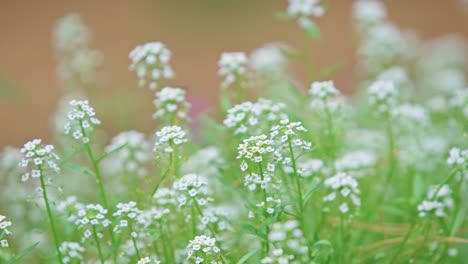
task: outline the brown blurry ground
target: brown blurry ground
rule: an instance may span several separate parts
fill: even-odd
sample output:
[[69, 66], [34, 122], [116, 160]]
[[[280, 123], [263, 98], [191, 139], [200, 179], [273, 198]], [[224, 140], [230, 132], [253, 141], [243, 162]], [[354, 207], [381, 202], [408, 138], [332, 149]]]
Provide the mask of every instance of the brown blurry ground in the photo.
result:
[[[104, 58], [97, 89], [90, 91], [92, 102], [111, 106], [102, 108], [107, 116], [115, 116], [106, 121], [112, 132], [129, 127], [146, 131], [153, 129], [154, 123], [148, 122], [152, 107], [151, 93], [138, 89], [134, 75], [128, 71], [128, 53], [135, 45], [156, 40], [164, 42], [173, 53], [172, 65], [178, 77], [172, 84], [188, 88], [189, 97], [200, 103], [195, 108], [203, 108], [215, 102], [218, 94], [219, 79], [216, 74], [219, 54], [224, 51], [250, 51], [264, 43], [280, 41], [297, 48], [304, 47], [304, 37], [294, 22], [279, 21], [274, 14], [285, 9], [287, 0], [156, 0], [126, 1], [119, 0], [81, 1], [64, 0], [20, 1], [0, 0], [0, 85], [2, 89], [0, 96], [0, 147], [7, 145], [19, 146], [27, 140], [37, 137], [50, 138], [50, 116], [55, 110], [62, 91], [55, 77], [56, 62], [52, 48], [51, 34], [57, 19], [71, 12], [79, 13], [94, 33], [93, 47], [102, 51]], [[395, 24], [403, 28], [416, 30], [426, 40], [450, 33], [457, 33], [468, 37], [468, 17], [458, 0], [387, 0], [386, 2], [390, 18]], [[329, 65], [343, 58], [347, 64], [334, 78], [338, 87], [345, 92], [351, 92], [355, 70], [355, 46], [351, 21], [351, 0], [330, 0], [328, 14], [317, 20], [324, 38], [315, 46], [317, 65]], [[133, 110], [129, 112], [119, 109], [121, 105], [131, 106]], [[299, 67], [299, 77], [303, 73]]]

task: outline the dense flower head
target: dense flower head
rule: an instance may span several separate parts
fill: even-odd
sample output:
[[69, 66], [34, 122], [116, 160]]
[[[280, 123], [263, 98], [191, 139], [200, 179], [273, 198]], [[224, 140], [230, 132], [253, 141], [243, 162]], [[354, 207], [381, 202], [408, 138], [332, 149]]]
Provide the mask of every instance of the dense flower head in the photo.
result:
[[59, 19], [56, 26], [54, 34], [54, 43], [57, 49], [62, 52], [68, 52], [77, 50], [82, 49], [87, 47], [91, 39], [91, 32], [83, 22], [81, 18], [78, 14], [73, 13], [65, 16]]
[[297, 23], [303, 28], [306, 28], [313, 23], [310, 19], [310, 17], [321, 17], [325, 13], [325, 9], [323, 7], [320, 3], [320, 0], [289, 0], [288, 3], [287, 13], [288, 15], [297, 19]]
[[336, 88], [333, 81], [318, 81], [312, 83], [310, 88], [309, 90], [309, 94], [316, 98], [323, 100], [339, 95], [339, 91]]
[[398, 91], [392, 82], [388, 81], [375, 81], [368, 89], [368, 94], [370, 103], [376, 107], [379, 112], [384, 113], [388, 113], [392, 108], [396, 104], [398, 96]]
[[267, 128], [271, 127], [270, 123], [278, 122], [276, 121], [287, 118], [285, 111], [286, 104], [282, 103], [276, 103], [267, 99], [260, 98], [257, 102], [249, 102], [249, 101], [236, 105], [227, 111], [227, 116], [223, 122], [226, 127], [234, 130], [234, 134], [246, 134], [250, 132], [255, 134], [261, 131], [261, 125], [266, 122]]
[[75, 242], [69, 242], [65, 241], [60, 245], [59, 249], [63, 257], [63, 262], [66, 263], [73, 263], [77, 261], [81, 262], [83, 259], [82, 254], [83, 254], [85, 250], [79, 243]]
[[337, 112], [339, 110], [345, 105], [345, 97], [340, 94], [339, 90], [335, 86], [333, 81], [318, 81], [312, 83], [308, 93], [312, 96], [311, 97], [310, 105], [311, 109], [319, 111], [326, 111], [325, 113]]
[[186, 100], [186, 91], [181, 88], [165, 87], [156, 93], [156, 99], [154, 100], [154, 104], [157, 110], [153, 115], [153, 119], [160, 119], [166, 116], [173, 116], [173, 118], [179, 118], [183, 120], [187, 119], [188, 109], [190, 105]]
[[271, 230], [268, 236], [268, 240], [277, 248], [281, 248], [291, 254], [298, 256], [307, 254], [308, 250], [307, 243], [305, 239], [304, 235], [299, 225], [299, 222], [295, 220], [286, 220], [288, 221], [273, 223], [271, 226]]
[[150, 144], [146, 139], [144, 134], [134, 130], [121, 132], [112, 139], [110, 144], [106, 148], [106, 152], [110, 152], [123, 146], [123, 148], [116, 152], [108, 158], [112, 161], [112, 166], [114, 170], [133, 173], [139, 176], [146, 176], [148, 172], [145, 166], [146, 162], [150, 160]]
[[222, 85], [223, 88], [226, 88], [237, 82], [241, 81], [247, 71], [247, 67], [248, 59], [246, 54], [242, 52], [223, 52], [218, 62], [218, 68], [219, 66], [218, 74], [224, 78]]
[[447, 164], [451, 166], [457, 166], [462, 165], [466, 167], [467, 166], [468, 158], [468, 149], [463, 149], [463, 150], [459, 148], [451, 148], [449, 152], [449, 157], [447, 160]]
[[[138, 218], [142, 213], [142, 212], [137, 206], [136, 202], [132, 201], [131, 201], [127, 203], [119, 203], [115, 206], [117, 210], [112, 214], [114, 218], [120, 220], [117, 222], [119, 223], [114, 226], [114, 232], [119, 233], [122, 229], [129, 228], [133, 222], [136, 222]], [[137, 236], [134, 234], [132, 234], [132, 236]]]
[[95, 126], [101, 123], [99, 119], [95, 117], [95, 112], [93, 107], [88, 104], [90, 103], [86, 100], [72, 100], [68, 103], [71, 107], [71, 110], [67, 113], [68, 122], [65, 123], [64, 127], [64, 131], [67, 135], [71, 134], [76, 140], [82, 140], [85, 144], [89, 143], [90, 139], [89, 137], [90, 133]]
[[221, 251], [216, 244], [216, 239], [205, 235], [201, 235], [194, 238], [194, 239], [189, 241], [187, 248], [188, 249], [187, 258], [191, 263], [197, 263], [195, 264], [204, 263], [217, 263], [216, 260], [221, 257]]
[[[358, 182], [354, 177], [349, 174], [342, 172], [338, 172], [333, 176], [329, 178], [324, 181], [324, 185], [330, 189], [330, 193], [324, 197], [323, 196], [323, 201], [327, 203], [337, 203], [338, 209], [342, 215], [347, 215], [351, 217], [355, 214], [357, 209], [360, 207], [361, 203], [360, 196], [359, 198], [360, 192]], [[327, 211], [330, 209], [326, 206], [325, 210]]]
[[174, 73], [170, 65], [171, 53], [163, 43], [159, 42], [151, 42], [137, 46], [128, 54], [131, 61], [130, 70], [135, 71], [139, 80], [139, 85], [142, 87], [146, 85], [152, 90], [158, 89], [162, 79], [170, 79], [174, 77]]
[[437, 217], [446, 217], [446, 211], [454, 206], [454, 202], [452, 196], [452, 192], [451, 188], [447, 185], [435, 185], [430, 187], [425, 200], [424, 200], [416, 207], [419, 213], [419, 217], [423, 218], [432, 213]]
[[[241, 159], [244, 161], [248, 160], [257, 163], [264, 161], [270, 161], [270, 156], [274, 155], [271, 160], [274, 162], [281, 160], [281, 155], [278, 150], [274, 149], [274, 141], [270, 138], [263, 134], [258, 136], [252, 136], [246, 139], [237, 147], [238, 153], [237, 159]], [[247, 167], [243, 167], [246, 165], [241, 165], [242, 171], [246, 171]]]
[[34, 139], [34, 140], [27, 142], [24, 146], [20, 151], [24, 158], [20, 161], [19, 166], [23, 168], [30, 166], [35, 168], [26, 173], [22, 175], [21, 179], [23, 182], [28, 180], [30, 177], [35, 178], [40, 178], [45, 171], [51, 170], [57, 173], [60, 172], [60, 169], [56, 162], [61, 158], [54, 152], [54, 145], [41, 145], [42, 139]]
[[312, 146], [312, 143], [301, 138], [301, 134], [307, 131], [303, 126], [301, 122], [290, 122], [289, 119], [281, 119], [278, 125], [274, 125], [271, 129], [270, 135], [272, 139], [277, 141], [283, 148], [288, 148], [288, 142], [291, 141], [291, 147], [306, 150], [310, 150]]
[[386, 8], [382, 2], [377, 0], [359, 0], [354, 2], [353, 7], [353, 18], [357, 21], [358, 25], [362, 26], [366, 26], [373, 25], [382, 21], [386, 18], [387, 14]]
[[[7, 221], [5, 216], [1, 215], [0, 216], [0, 237], [3, 237], [4, 233], [6, 235], [10, 235], [11, 233], [7, 228], [12, 225], [12, 223], [11, 221]], [[3, 248], [9, 247], [8, 241], [6, 239], [2, 239], [1, 241], [0, 239], [0, 247], [4, 247]]]
[[162, 151], [168, 153], [174, 152], [174, 148], [177, 146], [187, 142], [188, 141], [186, 133], [181, 127], [177, 126], [165, 126], [160, 130], [155, 133], [156, 137], [157, 137], [156, 142], [154, 147], [154, 151]]
[[208, 185], [208, 181], [205, 177], [192, 173], [183, 176], [178, 180], [173, 183], [173, 188], [177, 193], [177, 199], [179, 203], [179, 206], [184, 206], [190, 204], [194, 201], [201, 206], [205, 206], [214, 199], [210, 197]]
[[256, 49], [250, 54], [249, 59], [249, 66], [258, 72], [263, 73], [271, 73], [280, 74], [286, 69], [288, 61], [286, 56], [282, 50], [287, 50], [287, 46], [283, 44], [279, 43], [269, 43]]
[[[75, 224], [80, 228], [84, 228], [85, 230], [83, 234], [83, 240], [90, 238], [92, 235], [91, 227], [95, 227], [101, 229], [102, 227], [106, 227], [111, 224], [110, 220], [106, 218], [108, 210], [103, 208], [100, 204], [87, 204], [77, 211]], [[97, 237], [103, 237], [103, 234], [99, 232]]]

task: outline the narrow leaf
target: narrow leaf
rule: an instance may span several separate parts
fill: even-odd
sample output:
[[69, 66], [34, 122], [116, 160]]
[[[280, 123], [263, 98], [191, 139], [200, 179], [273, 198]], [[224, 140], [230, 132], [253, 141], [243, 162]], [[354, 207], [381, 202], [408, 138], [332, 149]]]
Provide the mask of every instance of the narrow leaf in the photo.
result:
[[118, 152], [124, 148], [129, 144], [127, 143], [124, 144], [119, 146], [109, 151], [104, 153], [97, 161], [98, 162], [99, 162], [108, 157]]
[[39, 243], [40, 242], [36, 242], [24, 250], [19, 253], [8, 262], [8, 264], [12, 264], [15, 263], [20, 260], [32, 251]]

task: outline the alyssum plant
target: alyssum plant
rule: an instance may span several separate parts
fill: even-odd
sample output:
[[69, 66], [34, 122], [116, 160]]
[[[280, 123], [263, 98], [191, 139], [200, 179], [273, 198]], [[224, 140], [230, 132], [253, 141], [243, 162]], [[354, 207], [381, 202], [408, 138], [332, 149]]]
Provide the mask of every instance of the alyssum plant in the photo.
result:
[[[20, 148], [5, 147], [0, 162], [3, 179], [0, 204], [0, 263], [7, 263], [73, 263], [278, 263], [461, 263], [468, 258], [467, 204], [468, 150], [467, 146], [468, 90], [463, 76], [466, 69], [466, 50], [463, 44], [452, 38], [426, 43], [401, 31], [388, 20], [383, 3], [372, 0], [359, 0], [354, 3], [353, 17], [359, 43], [360, 89], [352, 98], [344, 96], [328, 77], [339, 68], [339, 63], [323, 69], [317, 69], [309, 43], [321, 37], [314, 19], [325, 14], [327, 8], [318, 0], [291, 0], [283, 18], [296, 20], [308, 44], [304, 52], [296, 51], [280, 43], [268, 44], [248, 54], [241, 52], [221, 53], [218, 73], [222, 79], [220, 105], [223, 122], [206, 117], [201, 128], [202, 141], [194, 141], [185, 89], [165, 85], [175, 74], [170, 64], [172, 52], [161, 42], [151, 42], [138, 46], [130, 52], [130, 70], [136, 73], [139, 86], [155, 91], [155, 133], [148, 134], [134, 130], [124, 131], [108, 139], [100, 128], [102, 106], [87, 96], [84, 88], [93, 84], [101, 53], [90, 48], [91, 34], [77, 15], [69, 15], [59, 21], [55, 35], [59, 76], [65, 92], [54, 119], [55, 146], [36, 138]], [[304, 82], [293, 78], [288, 66], [293, 60], [306, 65], [308, 79]], [[311, 88], [305, 94], [302, 83]]]

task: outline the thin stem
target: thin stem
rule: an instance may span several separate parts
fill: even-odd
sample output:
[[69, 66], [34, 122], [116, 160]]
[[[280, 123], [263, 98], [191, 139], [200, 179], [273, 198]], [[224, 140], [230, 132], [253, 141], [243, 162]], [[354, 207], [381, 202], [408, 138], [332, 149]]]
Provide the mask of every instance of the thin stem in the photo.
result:
[[401, 252], [403, 250], [404, 246], [409, 239], [409, 238], [411, 234], [414, 229], [415, 225], [415, 223], [413, 223], [410, 228], [409, 230], [406, 234], [402, 242], [397, 250], [397, 251], [394, 255], [389, 263], [389, 264], [393, 264], [394, 263]]
[[59, 241], [54, 221], [50, 207], [50, 206], [47, 194], [45, 182], [44, 181], [42, 168], [39, 165], [38, 168], [41, 175], [39, 176], [41, 185], [44, 201], [46, 205], [46, 208], [48, 216], [50, 222], [53, 235], [56, 249], [58, 258], [59, 259], [59, 263], [63, 264], [62, 257], [62, 255], [59, 248]]
[[101, 264], [104, 264], [104, 259], [101, 248], [98, 237], [96, 229], [96, 226], [93, 225], [92, 228], [93, 232], [93, 236], [95, 240], [99, 255]]
[[159, 220], [159, 229], [161, 234], [163, 250], [165, 261], [166, 263], [170, 263], [169, 255], [168, 252], [165, 241], [170, 241], [170, 239], [167, 239], [164, 232], [163, 227], [161, 222]]
[[192, 232], [192, 237], [195, 237], [197, 233], [196, 226], [196, 219], [195, 208], [193, 204], [192, 203], [191, 210], [191, 216]]
[[153, 197], [159, 188], [162, 183], [169, 173], [172, 166], [173, 160], [173, 152], [169, 153], [169, 162], [166, 169], [162, 175], [156, 186], [154, 188], [151, 194], [151, 197]]
[[[265, 256], [268, 255], [269, 249], [269, 243], [267, 239], [269, 232], [270, 234], [270, 229], [267, 222], [268, 218], [267, 205], [267, 196], [266, 189], [261, 187], [262, 191], [264, 207], [265, 226], [266, 228], [266, 235], [265, 242], [264, 240], [263, 244], [265, 251]], [[260, 162], [258, 165], [260, 176], [263, 183], [264, 180], [264, 176], [263, 169]]]
[[142, 259], [141, 258], [138, 247], [137, 246], [135, 238], [131, 235], [132, 240], [134, 248], [135, 248], [135, 251], [138, 259]]

